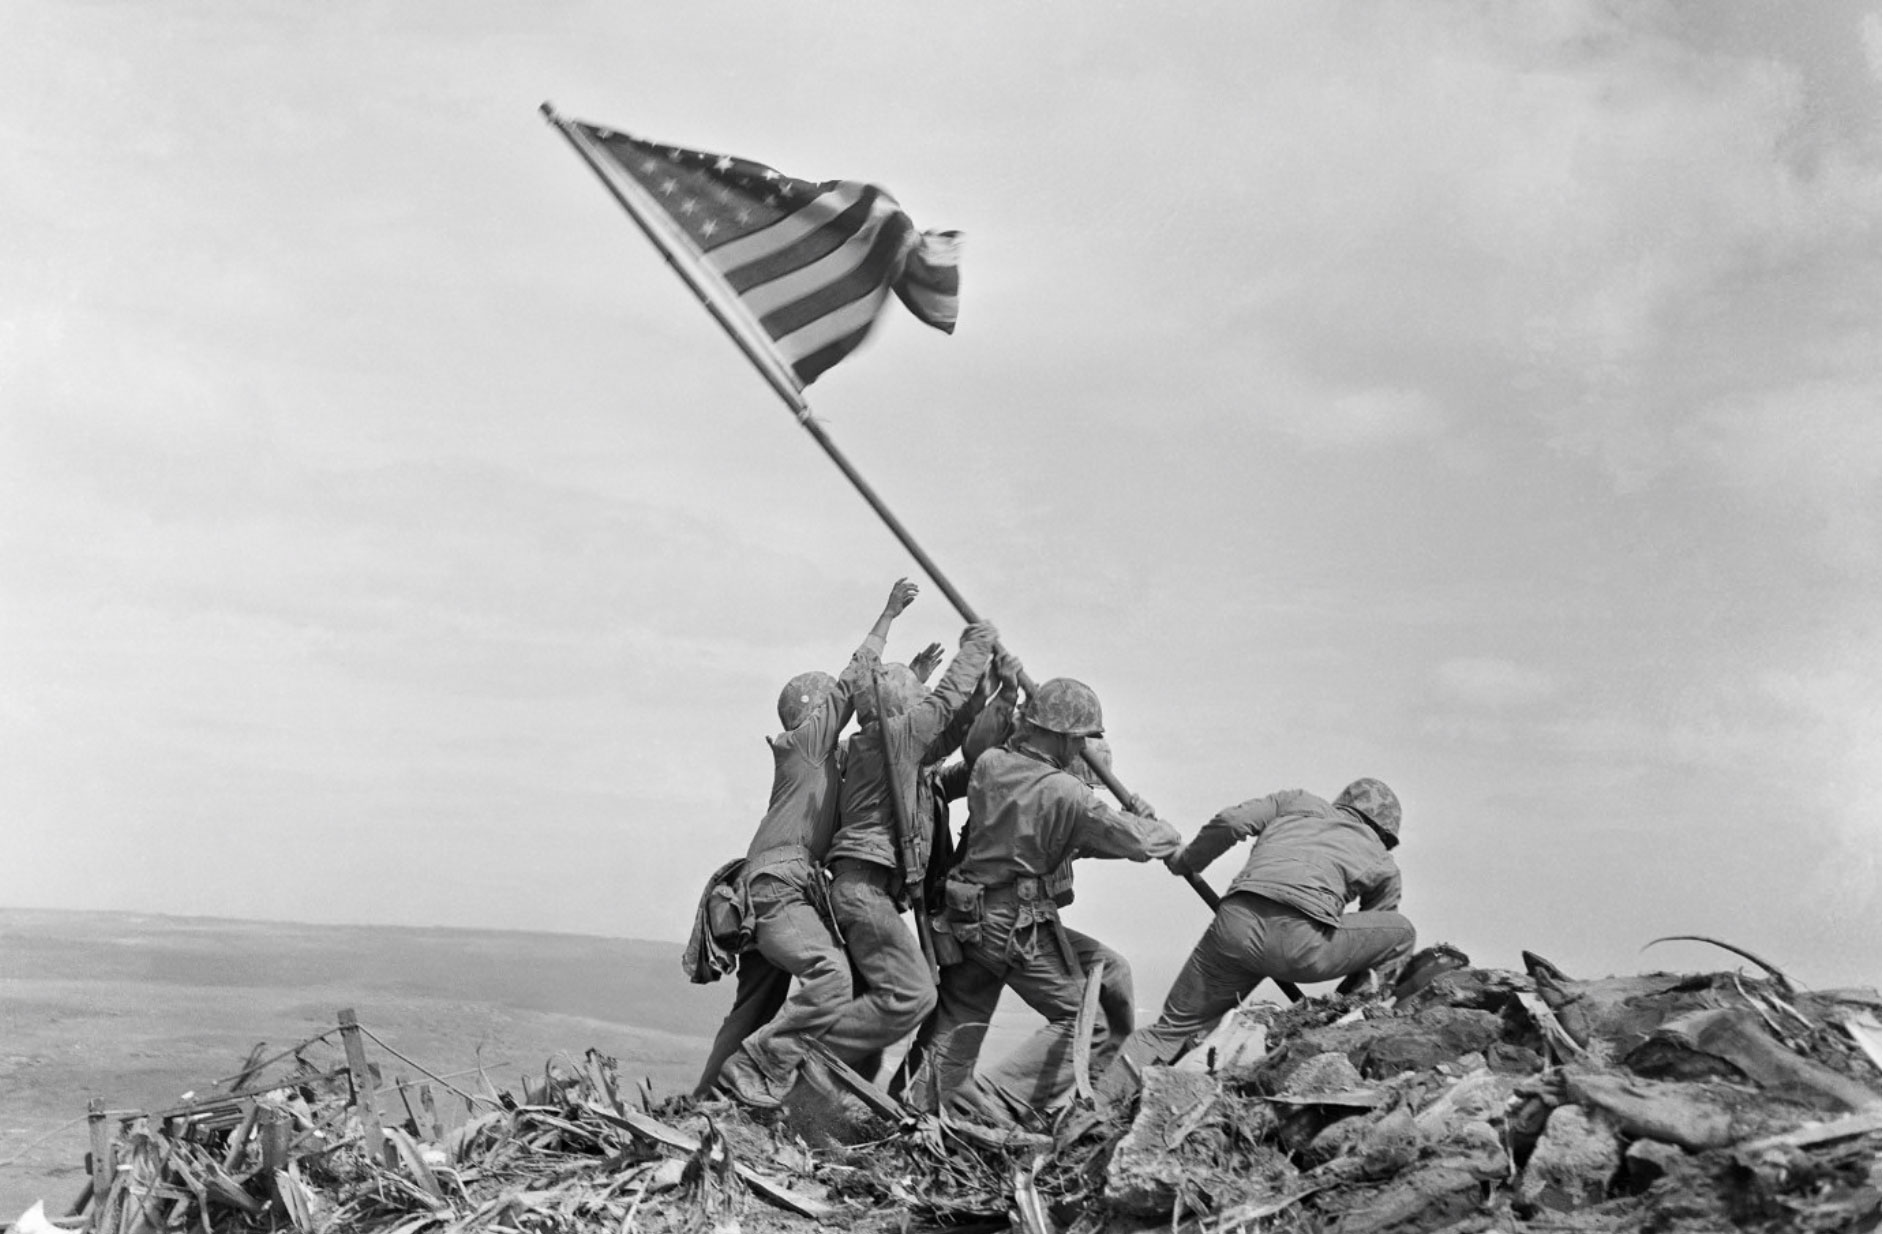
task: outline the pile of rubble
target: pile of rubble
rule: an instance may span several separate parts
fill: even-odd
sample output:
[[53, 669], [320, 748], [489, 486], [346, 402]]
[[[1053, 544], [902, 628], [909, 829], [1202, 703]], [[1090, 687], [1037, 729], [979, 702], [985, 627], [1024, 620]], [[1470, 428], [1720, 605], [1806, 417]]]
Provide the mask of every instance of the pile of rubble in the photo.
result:
[[1472, 968], [1459, 964], [1391, 1000], [1352, 1006], [1317, 999], [1282, 1012], [1268, 1005], [1242, 1010], [1183, 1065], [1148, 1073], [1137, 1117], [1110, 1160], [1105, 1198], [1111, 1206], [1169, 1222], [1186, 1212], [1215, 1213], [1214, 1229], [1293, 1207], [1298, 1224], [1268, 1227], [1373, 1234], [1538, 1229], [1592, 1231], [1856, 1230], [1877, 1228], [1879, 1202], [1878, 1005], [1875, 991], [1796, 992], [1782, 976], [1653, 975], [1578, 982], [1526, 952], [1528, 975]]
[[434, 1231], [730, 1231], [840, 1225], [905, 1232], [916, 1226], [1057, 1231], [1325, 1231], [1331, 1234], [1464, 1234], [1481, 1231], [1837, 1231], [1879, 1228], [1879, 1006], [1876, 991], [1798, 991], [1780, 974], [1649, 975], [1576, 982], [1533, 955], [1524, 974], [1477, 968], [1442, 946], [1422, 954], [1390, 995], [1245, 1005], [1175, 1068], [1151, 1068], [1132, 1107], [1102, 1112], [1077, 1097], [1035, 1129], [988, 1128], [906, 1109], [830, 1059], [775, 1113], [754, 1117], [729, 1104], [624, 1094], [610, 1059], [553, 1062], [519, 1094], [452, 1091], [449, 1111], [398, 1088], [403, 1124], [381, 1126], [360, 1066], [333, 1065], [302, 1049], [285, 1075], [250, 1081], [211, 1112], [129, 1119], [83, 1212], [58, 1224], [128, 1234], [169, 1230], [430, 1233]]

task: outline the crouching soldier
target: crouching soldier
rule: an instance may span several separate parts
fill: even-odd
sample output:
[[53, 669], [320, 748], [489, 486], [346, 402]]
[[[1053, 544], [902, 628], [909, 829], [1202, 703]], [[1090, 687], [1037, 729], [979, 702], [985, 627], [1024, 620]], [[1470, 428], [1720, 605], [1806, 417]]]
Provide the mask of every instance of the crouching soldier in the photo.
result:
[[[1411, 922], [1398, 912], [1402, 878], [1390, 850], [1398, 845], [1402, 811], [1393, 790], [1377, 779], [1362, 778], [1347, 786], [1332, 804], [1301, 790], [1286, 790], [1226, 809], [1209, 821], [1167, 865], [1180, 876], [1199, 873], [1238, 840], [1256, 838], [1250, 856], [1176, 980], [1154, 1025], [1135, 1033], [1100, 1084], [1101, 1097], [1118, 1098], [1133, 1090], [1130, 1065], [1171, 1062], [1203, 1036], [1264, 978], [1301, 983], [1348, 978], [1344, 991], [1375, 968], [1399, 963], [1413, 953], [1416, 935]], [[1359, 912], [1342, 913], [1346, 905], [1357, 898]]]
[[[1089, 687], [1068, 678], [1046, 681], [1027, 702], [1018, 733], [1003, 747], [986, 751], [973, 766], [968, 789], [969, 817], [959, 856], [946, 884], [948, 925], [965, 958], [943, 970], [926, 1077], [911, 1089], [918, 1104], [936, 1103], [970, 1118], [1003, 1123], [1047, 1106], [1072, 1087], [1073, 1036], [1083, 1000], [1087, 966], [1093, 959], [1116, 957], [1098, 942], [1061, 924], [1053, 892], [1074, 858], [1119, 858], [1142, 861], [1173, 855], [1181, 843], [1176, 829], [1156, 818], [1123, 812], [1103, 802], [1070, 770], [1086, 738], [1100, 735], [1103, 725], [1099, 701]], [[1004, 988], [1011, 988], [1048, 1022], [985, 1078], [973, 1074], [987, 1026]], [[1109, 1015], [1093, 1026], [1094, 1056], [1102, 1063], [1122, 1044]], [[1130, 1005], [1129, 990], [1117, 991], [1114, 977], [1114, 1000]]]
[[740, 880], [753, 945], [740, 960], [734, 1006], [719, 1030], [698, 1091], [715, 1086], [750, 1106], [777, 1106], [793, 1085], [807, 1039], [817, 1037], [832, 1025], [853, 994], [851, 969], [840, 939], [832, 929], [821, 863], [833, 838], [840, 781], [838, 740], [860, 693], [867, 691], [893, 620], [915, 599], [918, 587], [904, 578], [895, 584], [879, 617], [839, 679], [822, 672], [803, 673], [786, 684], [777, 707], [784, 732], [768, 739], [774, 764], [770, 804], [749, 846]]

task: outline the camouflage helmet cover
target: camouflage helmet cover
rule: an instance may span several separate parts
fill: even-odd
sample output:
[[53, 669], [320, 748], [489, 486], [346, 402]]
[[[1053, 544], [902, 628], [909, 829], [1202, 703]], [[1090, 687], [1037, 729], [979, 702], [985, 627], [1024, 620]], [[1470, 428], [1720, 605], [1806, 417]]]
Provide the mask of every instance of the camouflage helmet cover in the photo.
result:
[[1358, 779], [1347, 786], [1334, 801], [1335, 807], [1346, 807], [1361, 815], [1379, 831], [1389, 848], [1398, 844], [1402, 817], [1401, 804], [1392, 790], [1380, 780], [1367, 777]]
[[1034, 727], [1067, 736], [1092, 737], [1101, 735], [1104, 727], [1101, 707], [1095, 692], [1082, 682], [1068, 678], [1053, 678], [1042, 684], [1028, 699], [1024, 718]]
[[860, 718], [866, 720], [874, 719], [876, 714], [876, 693], [880, 690], [883, 709], [890, 718], [904, 714], [925, 698], [929, 692], [908, 666], [900, 663], [883, 664], [876, 681], [857, 692], [857, 708]]
[[796, 729], [835, 689], [838, 682], [829, 674], [821, 671], [809, 671], [793, 677], [784, 687], [778, 701], [779, 720], [786, 730]]

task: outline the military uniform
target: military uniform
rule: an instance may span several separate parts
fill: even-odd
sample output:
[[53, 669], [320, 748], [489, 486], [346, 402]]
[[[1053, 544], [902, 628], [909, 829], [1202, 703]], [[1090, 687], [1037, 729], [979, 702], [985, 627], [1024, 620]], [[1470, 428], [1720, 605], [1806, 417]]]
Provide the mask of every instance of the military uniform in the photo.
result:
[[852, 994], [852, 972], [842, 944], [832, 928], [822, 864], [834, 835], [841, 778], [838, 739], [879, 662], [884, 640], [871, 634], [856, 651], [834, 688], [817, 701], [796, 727], [768, 739], [775, 767], [770, 802], [748, 849], [741, 881], [753, 946], [740, 959], [734, 1005], [715, 1038], [697, 1092], [710, 1090], [730, 1060], [736, 1060], [729, 1077], [742, 1094], [768, 1103], [788, 1092], [803, 1057], [805, 1040], [818, 1037], [831, 1026]]
[[[1402, 879], [1387, 844], [1397, 832], [1398, 806], [1394, 798], [1389, 829], [1384, 832], [1358, 810], [1297, 790], [1286, 790], [1226, 809], [1208, 822], [1169, 865], [1179, 874], [1198, 873], [1236, 842], [1253, 836], [1256, 842], [1246, 864], [1231, 885], [1214, 920], [1181, 971], [1155, 1024], [1134, 1034], [1101, 1086], [1108, 1096], [1130, 1090], [1124, 1059], [1138, 1065], [1172, 1061], [1204, 1034], [1263, 979], [1321, 983], [1409, 957], [1417, 939], [1412, 923], [1397, 910]], [[1357, 898], [1359, 912], [1343, 913], [1344, 906]]]
[[[846, 1002], [821, 1040], [848, 1064], [873, 1077], [884, 1050], [917, 1028], [934, 1006], [935, 992], [919, 943], [900, 919], [912, 896], [920, 894], [934, 840], [934, 777], [928, 772], [959, 746], [975, 716], [979, 687], [993, 649], [992, 628], [965, 641], [936, 687], [901, 715], [875, 716], [849, 743], [837, 812], [837, 832], [827, 857], [832, 876], [831, 907], [862, 986]], [[894, 792], [904, 802], [913, 833], [902, 846]]]
[[[1176, 853], [1181, 837], [1168, 823], [1119, 811], [1098, 799], [1077, 777], [1054, 766], [1021, 741], [982, 754], [969, 777], [969, 819], [960, 854], [947, 882], [947, 923], [965, 958], [943, 970], [926, 1074], [911, 1089], [917, 1104], [940, 1104], [972, 1117], [1005, 1122], [1021, 1111], [1043, 1108], [1072, 1086], [1073, 1033], [1083, 998], [1086, 968], [1096, 958], [1105, 958], [1114, 994], [1109, 1012], [1094, 1029], [1094, 1057], [1102, 1067], [1129, 1031], [1129, 969], [1115, 952], [1060, 923], [1055, 894], [1074, 857], [1117, 858], [1143, 861]], [[1004, 988], [1011, 988], [1048, 1022], [990, 1074], [977, 1079], [973, 1072], [988, 1024]]]

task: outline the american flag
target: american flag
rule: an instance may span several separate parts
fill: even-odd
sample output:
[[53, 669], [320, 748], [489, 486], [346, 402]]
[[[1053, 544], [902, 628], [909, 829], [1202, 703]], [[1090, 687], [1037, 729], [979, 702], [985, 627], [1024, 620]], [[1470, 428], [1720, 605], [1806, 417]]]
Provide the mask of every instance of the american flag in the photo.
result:
[[805, 182], [749, 160], [649, 142], [602, 127], [574, 122], [573, 127], [657, 207], [670, 235], [680, 240], [756, 325], [802, 388], [861, 344], [892, 288], [919, 320], [952, 334], [957, 316], [959, 232], [920, 232], [885, 189], [854, 181]]

